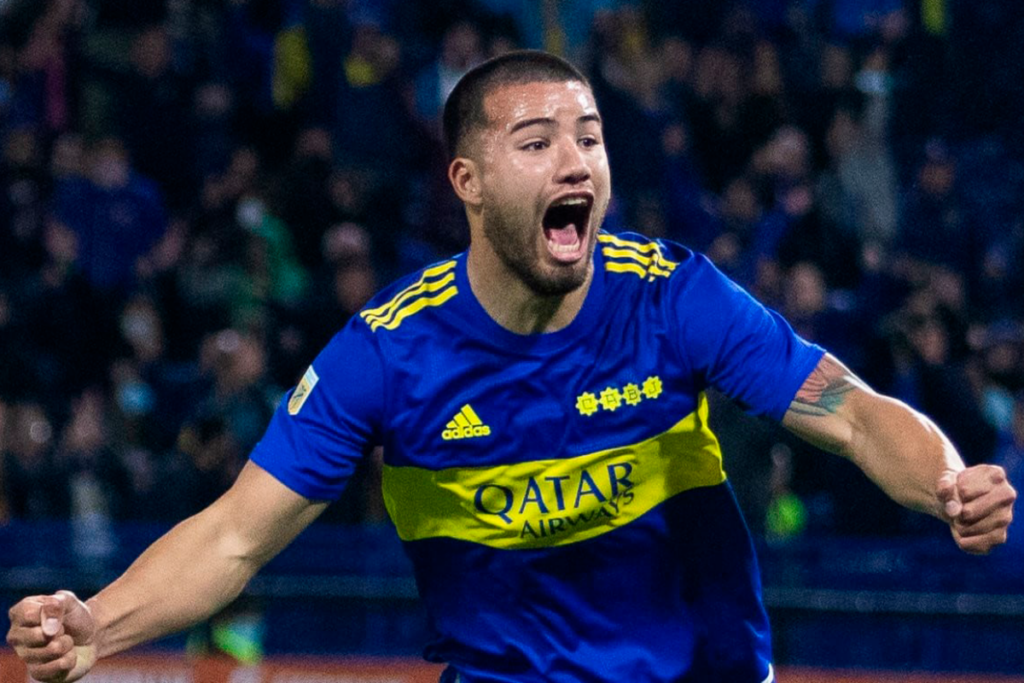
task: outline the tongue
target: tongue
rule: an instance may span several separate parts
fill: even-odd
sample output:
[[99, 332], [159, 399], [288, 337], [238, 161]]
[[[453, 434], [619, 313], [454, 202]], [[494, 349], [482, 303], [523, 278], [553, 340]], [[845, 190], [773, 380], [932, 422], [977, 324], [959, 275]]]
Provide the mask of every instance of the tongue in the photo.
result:
[[576, 242], [577, 238], [577, 229], [575, 224], [571, 223], [561, 228], [549, 228], [546, 230], [548, 238], [552, 240], [559, 245], [570, 245]]

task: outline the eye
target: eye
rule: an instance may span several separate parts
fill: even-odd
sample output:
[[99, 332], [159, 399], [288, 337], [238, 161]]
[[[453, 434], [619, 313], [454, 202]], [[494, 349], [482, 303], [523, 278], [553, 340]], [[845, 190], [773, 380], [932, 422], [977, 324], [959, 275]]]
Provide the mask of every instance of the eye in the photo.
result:
[[595, 137], [591, 136], [587, 136], [580, 139], [579, 144], [585, 148], [589, 148], [594, 147], [600, 144], [600, 141]]
[[536, 140], [527, 143], [521, 147], [522, 150], [527, 151], [540, 151], [548, 147], [548, 143], [543, 140]]

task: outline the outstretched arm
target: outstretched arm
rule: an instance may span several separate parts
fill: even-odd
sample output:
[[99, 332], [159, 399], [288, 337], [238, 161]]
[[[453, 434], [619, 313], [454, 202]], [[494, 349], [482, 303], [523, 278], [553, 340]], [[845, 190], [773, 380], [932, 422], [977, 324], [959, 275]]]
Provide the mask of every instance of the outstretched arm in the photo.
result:
[[951, 442], [931, 420], [898, 400], [876, 393], [833, 356], [826, 354], [799, 390], [783, 419], [783, 424], [800, 437], [825, 450], [844, 456], [856, 464], [893, 499], [910, 508], [930, 514], [949, 523], [957, 545], [969, 553], [986, 553], [1006, 539], [1016, 493], [1000, 467], [985, 464], [967, 468]]
[[148, 548], [120, 577], [84, 604], [66, 590], [51, 596], [34, 596], [23, 600], [10, 609], [11, 627], [7, 638], [37, 680], [72, 681], [86, 674], [97, 659], [186, 628], [211, 616], [237, 597], [252, 576], [322, 512], [327, 503], [311, 501], [293, 492], [250, 461], [229, 491], [205, 510], [179, 524]]

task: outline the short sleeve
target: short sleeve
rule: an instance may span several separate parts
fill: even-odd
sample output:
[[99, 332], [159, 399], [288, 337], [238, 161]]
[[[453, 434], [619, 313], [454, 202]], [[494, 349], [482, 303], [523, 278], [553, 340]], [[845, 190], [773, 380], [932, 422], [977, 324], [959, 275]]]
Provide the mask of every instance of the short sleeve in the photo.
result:
[[385, 401], [382, 363], [379, 352], [367, 327], [357, 318], [353, 318], [332, 340], [316, 358], [296, 387], [284, 396], [262, 438], [253, 449], [250, 459], [297, 493], [314, 500], [334, 500], [340, 495], [360, 460], [379, 440]]
[[749, 413], [781, 420], [800, 387], [816, 366], [824, 353], [823, 349], [800, 338], [782, 316], [762, 305], [738, 285], [730, 280], [703, 256], [695, 255], [687, 263], [674, 304], [679, 332], [680, 349], [693, 369], [704, 378], [705, 383], [718, 389], [735, 400]]

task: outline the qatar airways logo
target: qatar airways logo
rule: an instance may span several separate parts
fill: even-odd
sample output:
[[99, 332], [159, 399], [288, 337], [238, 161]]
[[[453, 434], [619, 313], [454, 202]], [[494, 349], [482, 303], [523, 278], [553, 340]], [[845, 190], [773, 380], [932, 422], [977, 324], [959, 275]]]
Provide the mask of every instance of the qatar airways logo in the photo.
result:
[[513, 485], [490, 483], [479, 486], [475, 491], [473, 501], [476, 511], [484, 515], [495, 516], [505, 524], [516, 529], [518, 536], [522, 539], [544, 538], [593, 526], [618, 516], [624, 507], [633, 502], [634, 494], [631, 490], [635, 485], [630, 478], [634, 471], [634, 464], [627, 462], [610, 462], [583, 468], [567, 474], [532, 476]]

